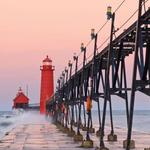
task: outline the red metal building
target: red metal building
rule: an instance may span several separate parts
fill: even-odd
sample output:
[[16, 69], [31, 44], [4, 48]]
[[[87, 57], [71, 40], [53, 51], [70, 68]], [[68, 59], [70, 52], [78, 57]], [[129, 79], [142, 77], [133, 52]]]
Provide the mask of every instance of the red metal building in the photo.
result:
[[17, 109], [15, 108], [21, 108], [25, 109], [28, 108], [29, 100], [29, 99], [23, 92], [21, 88], [22, 87], [20, 87], [16, 96], [14, 100], [13, 99], [13, 103], [14, 101], [13, 108]]
[[41, 114], [45, 114], [46, 112], [46, 101], [53, 95], [54, 91], [54, 82], [53, 75], [54, 67], [52, 65], [52, 60], [47, 56], [43, 61], [43, 65], [41, 67], [41, 86], [40, 101], [40, 112]]

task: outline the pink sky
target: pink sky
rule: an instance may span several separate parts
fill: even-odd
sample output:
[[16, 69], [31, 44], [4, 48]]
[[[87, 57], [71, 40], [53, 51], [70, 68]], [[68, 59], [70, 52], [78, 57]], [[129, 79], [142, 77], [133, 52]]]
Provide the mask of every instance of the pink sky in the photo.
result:
[[[69, 59], [71, 59], [74, 52], [79, 53], [80, 44], [82, 41], [86, 43], [90, 40], [90, 29], [94, 27], [97, 31], [101, 25], [106, 21], [106, 8], [109, 4], [115, 9], [123, 0], [52, 0], [4, 0], [0, 2], [0, 67], [1, 71], [0, 78], [0, 100], [1, 104], [0, 106], [0, 110], [11, 109], [12, 101], [20, 85], [25, 90], [26, 85], [29, 84], [29, 96], [32, 102], [39, 102], [40, 80], [40, 66], [42, 61], [47, 54], [51, 57], [56, 68], [55, 75], [55, 81], [60, 73], [65, 67]], [[119, 27], [137, 8], [137, 0], [126, 0], [126, 1], [122, 8], [118, 12], [117, 16], [116, 27]], [[101, 41], [105, 39], [109, 33], [110, 25], [109, 23], [100, 36]], [[89, 53], [93, 51], [89, 49]]]

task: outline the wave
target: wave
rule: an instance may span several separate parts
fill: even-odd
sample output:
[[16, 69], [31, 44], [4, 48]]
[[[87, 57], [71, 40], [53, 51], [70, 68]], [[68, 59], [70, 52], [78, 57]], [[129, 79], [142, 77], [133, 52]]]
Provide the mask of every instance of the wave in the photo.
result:
[[45, 122], [46, 122], [45, 117], [46, 116], [42, 116], [39, 114], [40, 113], [35, 111], [31, 112], [26, 112], [15, 110], [17, 111], [7, 112], [0, 112], [0, 138], [2, 138], [5, 134], [6, 133], [8, 132], [17, 126], [21, 125], [22, 124], [39, 124]]
[[13, 122], [9, 122], [5, 121], [6, 122], [2, 122], [1, 121], [0, 126], [5, 127], [9, 126], [13, 124]]

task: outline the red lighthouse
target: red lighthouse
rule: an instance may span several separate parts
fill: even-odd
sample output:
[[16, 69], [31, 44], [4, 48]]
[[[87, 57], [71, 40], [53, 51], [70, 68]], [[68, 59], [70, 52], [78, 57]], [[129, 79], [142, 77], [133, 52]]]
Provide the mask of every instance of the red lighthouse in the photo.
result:
[[45, 114], [46, 110], [46, 101], [53, 95], [54, 91], [54, 86], [53, 75], [54, 67], [52, 65], [52, 60], [47, 56], [43, 61], [43, 65], [41, 67], [41, 86], [40, 101], [40, 112], [41, 114]]
[[29, 99], [23, 92], [21, 88], [22, 87], [20, 87], [16, 96], [14, 100], [12, 101], [14, 101], [13, 108], [18, 109], [16, 108], [20, 108], [24, 109], [28, 108]]

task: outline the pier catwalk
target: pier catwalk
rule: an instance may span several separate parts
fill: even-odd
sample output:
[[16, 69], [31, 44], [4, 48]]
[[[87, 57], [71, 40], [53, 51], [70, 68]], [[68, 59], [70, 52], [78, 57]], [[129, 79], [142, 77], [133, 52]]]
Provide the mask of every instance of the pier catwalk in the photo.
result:
[[[63, 133], [54, 125], [43, 117], [37, 115], [33, 116], [32, 117], [32, 121], [28, 120], [29, 114], [24, 116], [23, 115], [21, 122], [20, 120], [20, 124], [17, 124], [11, 131], [6, 133], [6, 134], [0, 141], [0, 150], [71, 150], [82, 150], [86, 148], [80, 148], [81, 142], [77, 143], [73, 142], [73, 138], [67, 136], [67, 134]], [[136, 146], [135, 150], [142, 150], [147, 147], [149, 147], [149, 144], [150, 134], [141, 133], [135, 132], [133, 132], [133, 138], [136, 142]], [[123, 141], [126, 137], [126, 132], [124, 129], [120, 128], [116, 128], [116, 132], [118, 135], [118, 139], [120, 139], [116, 142], [109, 142], [105, 139], [106, 146], [110, 148], [110, 150], [123, 150], [122, 143]], [[90, 135], [94, 143], [94, 148], [88, 149], [89, 150], [95, 150], [95, 148], [99, 146], [99, 139], [94, 133]], [[106, 128], [106, 134], [110, 133], [109, 132], [109, 130], [107, 126]], [[86, 132], [81, 131], [85, 138], [85, 136]], [[95, 126], [96, 129], [98, 129], [98, 125], [97, 127]]]

